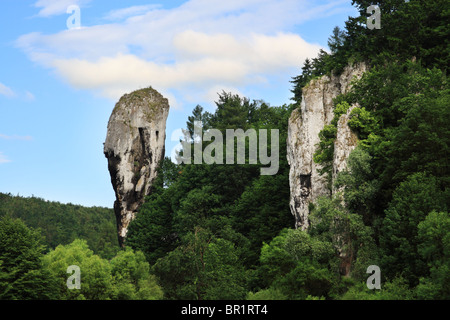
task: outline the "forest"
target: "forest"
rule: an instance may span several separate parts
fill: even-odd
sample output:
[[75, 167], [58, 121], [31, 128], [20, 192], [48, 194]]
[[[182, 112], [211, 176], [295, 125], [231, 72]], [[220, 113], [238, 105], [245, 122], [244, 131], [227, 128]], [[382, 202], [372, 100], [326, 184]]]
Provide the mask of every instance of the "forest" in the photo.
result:
[[[177, 164], [167, 157], [161, 163], [157, 180], [152, 191], [130, 225], [124, 248], [118, 247], [113, 209], [68, 205], [0, 193], [0, 299], [183, 300], [450, 300], [450, 90], [447, 74], [450, 63], [450, 5], [448, 1], [396, 0], [375, 1], [353, 0], [352, 4], [360, 11], [360, 16], [348, 19], [343, 30], [336, 26], [328, 41], [330, 52], [321, 51], [318, 56], [306, 60], [299, 75], [291, 81], [292, 100], [281, 106], [224, 92], [220, 93], [214, 113], [207, 112], [198, 104], [187, 120], [185, 129], [195, 142], [194, 121], [201, 121], [203, 133], [212, 128], [223, 131], [227, 129], [278, 129], [280, 142], [279, 169], [276, 175], [260, 175], [261, 164]], [[294, 219], [289, 208], [289, 172], [285, 144], [290, 114], [301, 104], [301, 90], [312, 79], [331, 73], [339, 74], [345, 66], [364, 61], [371, 67], [353, 86], [351, 91], [336, 98], [334, 113], [337, 118], [354, 105], [348, 125], [359, 138], [358, 145], [348, 158], [348, 170], [341, 172], [334, 183], [343, 192], [330, 197], [323, 197], [310, 206], [310, 222], [307, 230], [294, 229]], [[322, 130], [314, 161], [323, 165], [323, 175], [329, 177], [336, 131], [336, 120]], [[366, 7], [378, 3], [382, 16], [382, 29], [370, 31], [366, 26]], [[79, 265], [83, 274], [81, 290], [67, 290], [67, 265]], [[367, 268], [371, 265], [379, 266], [381, 273], [381, 289], [372, 290], [367, 287]]]

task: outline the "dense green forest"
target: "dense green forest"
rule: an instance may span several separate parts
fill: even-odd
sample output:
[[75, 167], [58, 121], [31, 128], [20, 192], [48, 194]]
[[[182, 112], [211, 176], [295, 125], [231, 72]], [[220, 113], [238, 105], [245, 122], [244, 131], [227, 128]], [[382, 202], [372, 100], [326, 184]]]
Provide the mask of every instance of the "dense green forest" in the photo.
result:
[[97, 254], [105, 258], [111, 258], [118, 252], [118, 243], [116, 233], [116, 223], [113, 209], [98, 207], [93, 207], [89, 208], [78, 205], [47, 201], [43, 199], [35, 197], [23, 197], [0, 193], [0, 217], [8, 217], [14, 219], [21, 219], [26, 225], [35, 229], [40, 229], [44, 242], [47, 247], [47, 251], [55, 248], [59, 245], [67, 245], [77, 239], [85, 239], [90, 249], [91, 249]]
[[[300, 75], [292, 79], [293, 103], [275, 107], [257, 99], [253, 100], [224, 92], [219, 97], [215, 113], [206, 112], [198, 105], [186, 122], [186, 130], [195, 142], [194, 121], [201, 121], [203, 133], [212, 128], [223, 131], [227, 129], [278, 129], [280, 142], [279, 169], [277, 175], [260, 175], [261, 164], [235, 164], [176, 164], [166, 157], [162, 163], [154, 189], [130, 225], [124, 248], [117, 249], [112, 210], [50, 203], [36, 198], [26, 199], [0, 194], [0, 287], [0, 299], [190, 299], [195, 300], [240, 299], [264, 300], [329, 299], [450, 299], [450, 125], [450, 89], [447, 77], [450, 53], [450, 1], [395, 0], [377, 1], [353, 0], [353, 5], [360, 10], [360, 16], [347, 20], [345, 30], [335, 28], [329, 40], [330, 52], [321, 51], [317, 57], [306, 60]], [[334, 100], [336, 117], [355, 105], [348, 126], [358, 135], [359, 143], [348, 159], [348, 170], [341, 172], [334, 183], [343, 192], [320, 199], [310, 207], [310, 227], [304, 231], [293, 228], [294, 221], [289, 208], [289, 171], [285, 145], [289, 115], [301, 103], [301, 90], [311, 79], [332, 73], [340, 73], [346, 65], [362, 61], [371, 67], [348, 93]], [[330, 175], [329, 167], [336, 135], [336, 122], [322, 129], [314, 160], [324, 166], [323, 175]], [[67, 266], [73, 264], [88, 272], [83, 279], [81, 290], [67, 290]], [[382, 29], [369, 30], [366, 25], [367, 7], [376, 3], [381, 7]], [[381, 271], [381, 289], [369, 290], [366, 284], [369, 265], [379, 266]]]
[[[450, 299], [449, 280], [450, 254], [448, 209], [450, 204], [449, 181], [450, 100], [447, 73], [450, 54], [449, 35], [450, 7], [448, 1], [352, 1], [362, 15], [347, 20], [345, 30], [335, 28], [329, 40], [330, 54], [322, 50], [317, 57], [306, 61], [301, 74], [293, 79], [294, 103], [280, 107], [268, 107], [266, 103], [222, 93], [213, 114], [204, 112], [199, 105], [188, 120], [186, 128], [192, 136], [195, 119], [202, 121], [203, 130], [233, 128], [250, 129], [275, 128], [280, 130], [280, 141], [286, 140], [288, 116], [301, 103], [301, 90], [311, 79], [327, 74], [341, 72], [346, 65], [361, 61], [366, 62], [371, 68], [354, 86], [352, 91], [335, 99], [335, 112], [337, 117], [355, 103], [348, 126], [359, 136], [359, 144], [348, 160], [349, 170], [341, 173], [335, 182], [344, 192], [333, 197], [320, 199], [312, 208], [309, 230], [292, 230], [293, 221], [288, 207], [289, 195], [288, 167], [285, 150], [280, 148], [280, 169], [276, 176], [260, 176], [258, 165], [175, 165], [166, 158], [160, 174], [160, 185], [144, 205], [130, 227], [127, 245], [145, 254], [168, 299]], [[315, 160], [326, 168], [331, 159], [336, 129], [333, 123], [323, 129]], [[383, 25], [380, 30], [368, 30], [366, 8], [372, 4], [380, 5]], [[382, 290], [368, 290], [366, 268], [376, 264], [382, 271]]]

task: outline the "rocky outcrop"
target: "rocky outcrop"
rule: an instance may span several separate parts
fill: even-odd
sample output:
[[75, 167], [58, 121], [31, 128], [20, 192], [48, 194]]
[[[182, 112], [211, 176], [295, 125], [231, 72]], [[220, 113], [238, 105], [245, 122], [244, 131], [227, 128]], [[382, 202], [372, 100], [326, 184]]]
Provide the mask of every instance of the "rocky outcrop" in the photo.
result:
[[[357, 135], [352, 131], [348, 125], [349, 120], [351, 111], [353, 110], [355, 106], [351, 106], [347, 111], [347, 113], [342, 115], [339, 119], [337, 125], [337, 130], [336, 139], [334, 143], [333, 165], [332, 170], [332, 181], [334, 181], [339, 173], [347, 169], [347, 160], [352, 150], [357, 146], [358, 140]], [[332, 192], [333, 194], [339, 191], [332, 184]]]
[[119, 242], [122, 246], [127, 233], [128, 226], [147, 196], [151, 193], [151, 189], [157, 174], [157, 169], [164, 156], [166, 122], [169, 111], [169, 102], [159, 93], [151, 87], [123, 95], [116, 105], [110, 117], [107, 130], [107, 136], [104, 145], [104, 153], [108, 161], [108, 167], [116, 197], [114, 205], [118, 231]]
[[[301, 107], [292, 112], [288, 126], [287, 155], [290, 168], [289, 180], [290, 184], [290, 208], [295, 220], [295, 227], [305, 230], [309, 225], [308, 218], [310, 206], [319, 196], [330, 195], [332, 191], [325, 175], [320, 175], [319, 171], [322, 167], [312, 159], [320, 140], [318, 135], [324, 126], [330, 124], [334, 116], [334, 106], [333, 99], [339, 95], [347, 92], [351, 87], [351, 82], [355, 77], [359, 79], [366, 70], [366, 65], [361, 63], [353, 66], [349, 66], [339, 75], [323, 76], [317, 79], [311, 80], [309, 84], [303, 88]], [[350, 152], [355, 148], [357, 141], [356, 136], [352, 133], [347, 124], [350, 110], [339, 119], [337, 137], [335, 142], [333, 166], [333, 178], [339, 172], [346, 168], [346, 160]]]

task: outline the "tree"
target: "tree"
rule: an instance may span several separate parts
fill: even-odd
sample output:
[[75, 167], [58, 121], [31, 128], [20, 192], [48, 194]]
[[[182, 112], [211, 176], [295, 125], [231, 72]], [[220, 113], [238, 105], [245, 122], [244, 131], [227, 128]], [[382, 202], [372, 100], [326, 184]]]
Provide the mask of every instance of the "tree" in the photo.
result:
[[339, 297], [340, 300], [412, 300], [415, 298], [414, 291], [410, 289], [406, 281], [402, 277], [397, 277], [391, 281], [387, 281], [382, 284], [382, 290], [371, 290], [367, 288], [366, 282], [362, 282], [358, 283], [350, 288], [347, 292]]
[[288, 233], [288, 229], [283, 229], [278, 236], [274, 237], [269, 243], [264, 243], [261, 249], [259, 272], [263, 281], [261, 281], [263, 287], [269, 288], [275, 280], [286, 275], [288, 273], [295, 267], [295, 260], [284, 247], [285, 240]]
[[293, 78], [290, 82], [294, 85], [292, 90], [291, 91], [294, 95], [294, 96], [291, 100], [295, 101], [296, 105], [299, 106], [302, 100], [302, 90], [310, 80], [312, 76], [313, 70], [313, 66], [310, 59], [306, 58], [300, 75]]
[[[449, 10], [443, 9], [448, 7], [448, 0], [425, 1], [383, 0], [375, 1], [369, 0], [353, 0], [352, 4], [360, 11], [360, 17], [350, 18], [346, 23], [346, 29], [348, 36], [349, 48], [363, 60], [373, 60], [375, 56], [388, 54], [398, 57], [402, 60], [414, 57], [422, 61], [425, 66], [430, 68], [437, 67], [447, 70], [449, 65], [449, 48], [447, 40], [449, 36]], [[380, 30], [369, 30], [366, 26], [367, 8], [372, 5], [376, 5], [380, 8], [382, 25]]]
[[165, 293], [165, 297], [169, 299], [221, 300], [226, 299], [243, 299], [246, 293], [245, 284], [244, 271], [234, 246], [230, 241], [224, 239], [216, 238], [207, 230], [200, 228], [196, 228], [194, 232], [187, 234], [182, 245], [177, 248], [164, 257], [158, 260], [154, 266], [154, 270], [160, 281]]
[[[54, 278], [58, 278], [59, 299], [64, 300], [103, 300], [111, 298], [113, 292], [111, 272], [111, 268], [107, 260], [105, 260], [94, 254], [89, 248], [86, 241], [77, 239], [70, 244], [65, 246], [61, 245], [51, 251], [43, 257], [43, 261], [44, 267], [48, 269]], [[81, 284], [81, 289], [69, 289], [67, 286], [67, 280], [69, 276], [67, 270], [69, 266], [77, 266], [80, 268]]]
[[114, 285], [114, 291], [113, 295], [114, 299], [123, 300], [158, 300], [163, 298], [163, 292], [157, 283], [154, 275], [150, 274], [150, 267], [142, 252], [134, 252], [131, 248], [127, 247], [126, 249], [121, 251], [110, 261], [112, 278]]
[[[429, 89], [425, 87], [421, 94], [412, 93], [404, 98], [399, 100], [398, 105], [404, 109], [406, 114], [399, 122], [399, 126], [387, 132], [387, 141], [383, 143], [385, 167], [382, 177], [386, 182], [392, 185], [397, 185], [399, 181], [403, 181], [408, 176], [416, 172], [423, 172], [435, 176], [443, 190], [450, 185], [450, 167], [448, 159], [450, 152], [450, 130], [448, 124], [450, 120], [450, 90], [445, 79], [436, 86], [446, 88], [442, 90]], [[424, 81], [431, 85], [427, 80], [431, 78], [433, 73], [441, 74], [438, 70], [428, 71], [429, 78]]]
[[206, 274], [205, 280], [207, 284], [207, 287], [205, 291], [205, 299], [212, 300], [222, 300], [226, 299], [231, 300], [236, 300], [243, 299], [247, 291], [246, 288], [246, 282], [244, 268], [242, 262], [239, 258], [238, 253], [233, 243], [227, 240], [219, 238], [209, 244], [204, 256], [205, 264], [205, 268], [204, 270]]
[[420, 277], [427, 276], [428, 270], [426, 261], [420, 256], [418, 247], [420, 243], [418, 232], [418, 226], [427, 216], [432, 210], [443, 211], [447, 210], [446, 203], [447, 199], [445, 194], [440, 188], [435, 177], [427, 175], [423, 173], [415, 173], [410, 176], [403, 182], [399, 186], [394, 192], [392, 201], [385, 213], [380, 240], [383, 250], [382, 267], [387, 277], [391, 279], [398, 275], [402, 275], [412, 288], [417, 285]]
[[116, 230], [116, 224], [113, 210], [108, 208], [94, 207], [89, 208], [77, 205], [46, 201], [44, 199], [33, 197], [12, 196], [11, 194], [0, 194], [0, 217], [7, 216], [20, 219], [28, 226], [35, 229], [40, 229], [45, 244], [49, 249], [53, 249], [60, 244], [69, 244], [77, 238], [85, 239], [94, 252], [105, 258], [112, 258], [119, 248], [117, 241]]
[[427, 216], [418, 226], [418, 236], [419, 240], [418, 251], [422, 258], [426, 261], [430, 271], [429, 276], [420, 278], [416, 291], [419, 299], [430, 299], [435, 300], [439, 299], [446, 300], [450, 299], [450, 216], [448, 212], [442, 212], [432, 211]]
[[362, 216], [365, 225], [374, 226], [374, 221], [376, 218], [376, 197], [380, 184], [374, 174], [372, 166], [373, 160], [372, 156], [360, 145], [351, 152], [347, 161], [348, 168], [338, 174], [335, 180], [335, 186], [337, 190], [341, 190], [345, 201], [345, 206], [352, 212]]
[[256, 101], [251, 102], [248, 98], [243, 98], [236, 94], [223, 92], [219, 94], [219, 98], [216, 104], [217, 108], [214, 114], [211, 115], [209, 119], [209, 127], [221, 130], [225, 129], [238, 128], [245, 130], [248, 129], [258, 105]]
[[179, 246], [157, 261], [153, 266], [153, 271], [157, 277], [159, 283], [163, 289], [165, 299], [174, 300], [194, 300], [198, 299], [197, 290], [197, 275], [194, 266], [194, 262], [195, 256], [192, 251], [184, 249], [186, 247]]
[[328, 296], [333, 284], [333, 274], [329, 268], [329, 263], [333, 256], [333, 249], [331, 244], [312, 237], [305, 231], [299, 230], [285, 229], [269, 243], [264, 245], [261, 251], [261, 265], [258, 271], [264, 276], [265, 284], [265, 288], [257, 292], [257, 296], [266, 293], [279, 293], [284, 297], [288, 299], [306, 299], [311, 296], [320, 297]]
[[328, 46], [330, 49], [332, 54], [335, 54], [344, 44], [345, 38], [346, 36], [345, 31], [341, 30], [340, 27], [336, 26], [333, 30], [332, 34], [328, 40]]
[[21, 220], [17, 219], [14, 220], [8, 217], [0, 218], [0, 299], [7, 300], [40, 300], [53, 299], [57, 297], [56, 283], [54, 278], [45, 269], [42, 265], [41, 260], [45, 249], [40, 232], [27, 227]]
[[192, 139], [198, 138], [195, 135], [195, 121], [202, 122], [203, 126], [200, 130], [209, 125], [209, 120], [211, 116], [211, 114], [207, 112], [204, 112], [203, 108], [199, 105], [197, 105], [193, 110], [192, 115], [188, 117], [188, 120], [186, 124], [187, 126], [187, 131]]
[[169, 252], [173, 250], [177, 245], [178, 237], [174, 230], [173, 223], [173, 217], [174, 215], [172, 207], [173, 196], [175, 189], [170, 187], [166, 189], [162, 188], [152, 194], [141, 207], [135, 218], [130, 224], [125, 244], [136, 250], [144, 253], [148, 262], [152, 264]]
[[277, 175], [271, 176], [261, 176], [248, 186], [239, 199], [237, 200], [233, 209], [233, 225], [235, 230], [247, 237], [250, 241], [250, 247], [245, 259], [247, 266], [256, 265], [258, 262], [260, 248], [264, 242], [268, 242], [276, 236], [280, 232], [278, 231], [293, 225], [292, 216], [289, 215], [289, 172], [282, 163], [280, 171]]
[[206, 228], [208, 221], [209, 221], [215, 218], [215, 212], [221, 203], [221, 197], [217, 194], [215, 194], [212, 187], [207, 185], [202, 187], [191, 190], [180, 203], [180, 208], [177, 212], [174, 218], [174, 227], [178, 234], [183, 235], [193, 231], [195, 227], [199, 227]]
[[332, 244], [339, 261], [335, 268], [342, 276], [353, 276], [359, 279], [364, 271], [360, 269], [362, 265], [369, 263], [368, 265], [377, 264], [378, 254], [373, 237], [373, 229], [365, 225], [361, 216], [357, 214], [350, 212], [343, 204], [341, 196], [337, 195], [331, 198], [325, 197], [320, 197], [314, 207], [310, 215], [310, 226], [309, 231], [312, 236]]
[[287, 296], [282, 293], [281, 290], [272, 288], [267, 288], [269, 289], [263, 289], [256, 292], [255, 293], [251, 292], [248, 293], [246, 299], [249, 300], [287, 300]]

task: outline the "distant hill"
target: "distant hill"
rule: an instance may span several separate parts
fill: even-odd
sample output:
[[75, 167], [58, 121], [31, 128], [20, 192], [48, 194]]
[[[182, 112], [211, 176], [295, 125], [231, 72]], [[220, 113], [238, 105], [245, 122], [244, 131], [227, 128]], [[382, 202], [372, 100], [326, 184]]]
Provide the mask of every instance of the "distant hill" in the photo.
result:
[[118, 242], [116, 232], [116, 224], [113, 209], [98, 207], [85, 207], [78, 205], [47, 201], [43, 199], [35, 197], [27, 197], [15, 196], [8, 194], [0, 193], [0, 218], [6, 215], [15, 218], [19, 218], [25, 222], [27, 226], [40, 229], [49, 250], [54, 248], [60, 244], [64, 245], [69, 244], [76, 239], [85, 239], [92, 250], [97, 254], [105, 258], [110, 258], [114, 256], [118, 249]]

